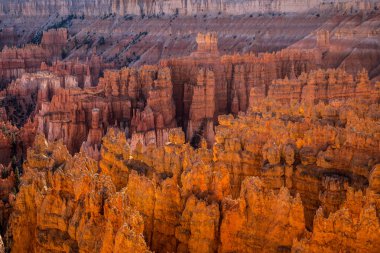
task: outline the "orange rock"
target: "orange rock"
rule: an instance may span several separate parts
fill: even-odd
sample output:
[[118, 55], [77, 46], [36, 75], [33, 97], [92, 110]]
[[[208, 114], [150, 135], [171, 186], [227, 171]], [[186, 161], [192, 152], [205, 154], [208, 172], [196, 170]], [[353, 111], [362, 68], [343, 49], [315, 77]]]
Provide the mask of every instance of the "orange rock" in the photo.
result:
[[330, 214], [328, 218], [324, 218], [322, 209], [319, 209], [314, 219], [314, 228], [310, 238], [304, 238], [299, 241], [296, 240], [292, 249], [293, 252], [320, 252], [321, 250], [325, 252], [336, 252], [342, 250], [357, 252], [378, 252], [380, 248], [380, 244], [379, 240], [380, 236], [379, 222], [375, 207], [367, 204], [364, 196], [360, 193], [355, 193], [351, 188], [347, 193], [347, 202], [337, 212]]
[[5, 251], [3, 242], [1, 236], [0, 237], [0, 253], [4, 253]]
[[233, 251], [244, 252], [256, 251], [275, 252], [291, 248], [294, 238], [301, 236], [304, 231], [305, 226], [302, 203], [299, 195], [295, 198], [291, 197], [288, 189], [282, 187], [278, 195], [265, 189], [262, 182], [258, 178], [252, 177], [244, 180], [240, 196], [237, 200], [225, 199], [222, 204], [222, 212], [223, 216], [220, 229], [220, 237], [221, 243], [219, 249], [220, 252], [229, 252]]
[[28, 159], [24, 166], [25, 173], [22, 178], [22, 186], [16, 200], [10, 223], [13, 237], [12, 252], [22, 252], [39, 250], [46, 251], [74, 251], [101, 252], [119, 252], [125, 249], [133, 249], [137, 252], [147, 252], [148, 250], [142, 236], [144, 224], [141, 216], [131, 208], [127, 196], [124, 192], [117, 193], [113, 184], [109, 177], [97, 174], [97, 165], [95, 161], [88, 158], [81, 154], [71, 157], [62, 143], [47, 143], [43, 136], [38, 136], [33, 149], [28, 151]]
[[198, 199], [194, 196], [190, 196], [186, 202], [185, 208], [182, 214], [180, 222], [180, 226], [177, 227], [175, 235], [179, 243], [177, 248], [177, 252], [215, 252], [217, 249], [217, 238], [219, 231], [219, 222], [220, 216], [219, 205], [216, 203], [207, 203], [206, 201]]

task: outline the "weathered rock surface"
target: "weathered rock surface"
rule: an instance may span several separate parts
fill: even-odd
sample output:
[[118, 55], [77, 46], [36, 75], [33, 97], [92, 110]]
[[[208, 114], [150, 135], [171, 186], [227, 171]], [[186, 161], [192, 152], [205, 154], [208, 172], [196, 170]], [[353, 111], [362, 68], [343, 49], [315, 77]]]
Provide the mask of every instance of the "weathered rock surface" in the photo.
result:
[[16, 125], [20, 127], [24, 125], [29, 117], [34, 115], [42, 106], [42, 104], [50, 101], [60, 88], [66, 88], [77, 87], [77, 82], [70, 76], [66, 76], [64, 79], [52, 73], [48, 72], [37, 72], [35, 73], [25, 73], [19, 78], [14, 81], [3, 91], [1, 93], [4, 97], [1, 102], [1, 106], [5, 107], [9, 120], [11, 121]]
[[222, 209], [223, 217], [220, 229], [221, 237], [220, 252], [253, 252], [257, 251], [274, 252], [290, 249], [294, 239], [302, 235], [305, 229], [304, 216], [302, 204], [300, 197], [292, 198], [287, 188], [282, 188], [278, 195], [265, 189], [262, 182], [258, 178], [252, 177], [248, 177], [243, 181], [240, 196], [237, 200], [225, 199], [222, 204]]
[[246, 0], [242, 0], [231, 2], [226, 0], [220, 1], [214, 1], [210, 0], [202, 1], [181, 1], [177, 0], [153, 2], [147, 1], [138, 2], [127, 0], [103, 0], [95, 2], [85, 1], [82, 4], [72, 0], [51, 2], [47, 1], [20, 1], [15, 4], [11, 1], [7, 0], [0, 5], [1, 14], [14, 15], [37, 16], [42, 15], [47, 16], [56, 12], [62, 15], [67, 15], [70, 13], [84, 14], [89, 16], [93, 16], [114, 13], [122, 16], [126, 14], [145, 15], [159, 15], [163, 13], [172, 14], [177, 13], [185, 15], [189, 15], [207, 13], [214, 13], [223, 12], [236, 15], [250, 13], [254, 12], [263, 13], [271, 12], [280, 13], [306, 12], [314, 8], [323, 10], [329, 8], [335, 8], [342, 11], [372, 10], [378, 3], [373, 0], [367, 1], [363, 4], [359, 1], [354, 1], [332, 2], [328, 5], [322, 0], [301, 1], [293, 0], [279, 1], [257, 0], [259, 1]]
[[321, 101], [339, 101], [346, 100], [350, 98], [367, 99], [374, 101], [378, 98], [379, 89], [375, 87], [375, 84], [370, 82], [367, 71], [363, 69], [354, 77], [346, 72], [342, 69], [336, 69], [320, 70], [321, 69], [301, 74], [298, 78], [290, 79], [287, 78], [273, 81], [271, 85], [269, 85], [268, 98], [270, 98], [283, 103], [289, 103], [292, 101], [300, 102], [301, 101], [312, 103], [317, 103]]
[[117, 193], [110, 178], [96, 173], [97, 169], [96, 162], [81, 154], [71, 157], [62, 143], [47, 143], [43, 136], [38, 136], [33, 148], [28, 151], [27, 161], [24, 165], [24, 174], [22, 178], [22, 185], [15, 204], [11, 220], [11, 229], [13, 237], [13, 243], [12, 252], [48, 252], [52, 251], [63, 252], [75, 251], [88, 252], [149, 252], [141, 234], [144, 226], [142, 218], [130, 205], [126, 194], [122, 191]]
[[368, 71], [370, 79], [379, 79], [380, 74], [378, 64], [380, 58], [378, 37], [379, 33], [377, 24], [379, 20], [379, 16], [375, 14], [367, 15], [363, 13], [357, 16], [353, 16], [347, 19], [343, 16], [336, 16], [332, 18], [321, 27], [301, 40], [292, 45], [291, 48], [310, 49], [317, 47], [323, 52], [322, 59], [322, 68], [341, 68], [349, 73], [354, 75], [364, 68]]
[[376, 207], [371, 202], [370, 196], [363, 196], [362, 192], [356, 192], [352, 189], [347, 190], [347, 199], [341, 209], [325, 218], [322, 209], [318, 210], [314, 219], [314, 226], [313, 233], [304, 238], [299, 241], [295, 241], [291, 252], [336, 252], [344, 249], [353, 252], [378, 252], [380, 249], [380, 226], [378, 217], [376, 214]]
[[113, 68], [114, 64], [110, 63], [108, 64], [104, 63], [102, 59], [98, 55], [93, 54], [90, 58], [83, 62], [78, 60], [68, 60], [62, 61], [58, 60], [53, 62], [51, 66], [50, 66], [45, 63], [41, 63], [41, 71], [49, 71], [54, 73], [65, 78], [69, 75], [76, 77], [76, 81], [78, 82], [78, 86], [82, 88], [96, 86], [98, 83], [100, 75], [105, 69]]
[[[119, 71], [106, 71], [97, 88], [89, 88], [81, 89], [73, 87], [58, 90], [57, 94], [41, 106], [37, 116], [39, 127], [38, 131], [45, 134], [50, 141], [62, 139], [71, 152], [78, 151], [84, 141], [93, 147], [100, 144], [100, 140], [108, 126], [116, 125], [124, 129], [129, 134], [137, 132], [146, 132], [157, 129], [171, 128], [176, 126], [174, 105], [172, 95], [172, 87], [169, 69], [155, 66], [147, 66], [140, 69], [130, 68], [125, 68]], [[95, 115], [93, 109], [99, 110]], [[95, 116], [94, 123], [90, 123]]]
[[[17, 190], [18, 184], [19, 174], [19, 170], [14, 171], [11, 165], [7, 166], [0, 165], [0, 172], [1, 176], [0, 181], [0, 219], [1, 217], [0, 224], [0, 236], [6, 235], [7, 231], [9, 218], [12, 212], [12, 208], [15, 202], [15, 195]], [[2, 247], [4, 247], [0, 237], [0, 253]]]
[[5, 251], [3, 242], [1, 236], [0, 237], [0, 253], [4, 253]]
[[[160, 63], [170, 68], [173, 86], [173, 95], [176, 105], [176, 118], [180, 125], [186, 126], [187, 141], [202, 135], [211, 147], [214, 137], [213, 122], [216, 122], [217, 115], [228, 113], [235, 113], [248, 110], [249, 101], [267, 97], [270, 82], [280, 77], [291, 76], [299, 76], [302, 72], [316, 69], [320, 61], [320, 52], [316, 50], [283, 50], [272, 54], [268, 53], [260, 55], [247, 54], [239, 55], [220, 55], [217, 49], [218, 45], [217, 35], [212, 33], [198, 35], [197, 40], [198, 46], [197, 51], [186, 57], [164, 60]], [[250, 93], [254, 95], [250, 99]]]
[[27, 45], [21, 48], [17, 48], [13, 47], [9, 48], [5, 46], [0, 53], [0, 66], [1, 88], [6, 87], [6, 84], [15, 79], [20, 77], [27, 72], [34, 72], [38, 70], [42, 62], [49, 62], [56, 58], [60, 58], [63, 47], [66, 45], [67, 39], [67, 29], [60, 29], [58, 30], [50, 30], [44, 33], [43, 32], [41, 45]]
[[1, 67], [0, 67], [2, 82], [2, 87], [4, 87], [7, 83], [16, 78], [20, 77], [23, 73], [37, 71], [39, 68], [42, 62], [46, 61], [50, 58], [48, 52], [39, 46], [33, 45], [29, 45], [23, 48], [10, 48], [6, 47], [1, 51], [0, 56], [0, 61]]
[[[302, 252], [319, 252], [323, 250], [355, 250], [366, 252], [376, 252], [378, 248], [378, 212], [380, 205], [378, 177], [379, 152], [378, 103], [367, 104], [369, 100], [353, 96], [353, 98], [332, 103], [293, 103], [285, 104], [265, 99], [251, 107], [246, 114], [240, 113], [238, 117], [220, 115], [213, 150], [208, 150], [206, 141], [201, 139], [199, 148], [195, 149], [185, 142], [185, 134], [179, 129], [170, 130], [168, 136], [169, 142], [162, 146], [137, 144], [132, 151], [123, 130], [111, 129], [103, 139], [100, 153], [99, 174], [95, 174], [92, 180], [101, 180], [96, 184], [85, 184], [81, 178], [98, 170], [95, 162], [81, 154], [71, 157], [61, 144], [48, 144], [38, 136], [36, 148], [30, 150], [24, 168], [23, 184], [16, 200], [15, 209], [11, 221], [13, 231], [25, 223], [34, 229], [28, 232], [31, 236], [13, 232], [15, 242], [27, 237], [17, 247], [40, 247], [48, 249], [61, 249], [75, 247], [100, 251], [103, 244], [91, 245], [92, 240], [103, 241], [95, 230], [86, 236], [86, 240], [72, 230], [73, 219], [81, 224], [81, 215], [88, 212], [106, 225], [110, 221], [106, 211], [94, 204], [88, 210], [86, 204], [79, 206], [80, 197], [89, 198], [87, 191], [82, 189], [104, 189], [104, 202], [99, 200], [96, 194], [91, 198], [97, 203], [106, 203], [115, 196], [123, 197], [133, 211], [123, 211], [127, 217], [139, 217], [140, 226], [130, 226], [144, 235], [137, 242], [141, 250], [149, 248], [157, 252], [224, 252], [237, 251], [248, 252], [257, 250], [269, 252], [287, 251]], [[61, 200], [55, 203], [72, 207], [73, 215], [64, 215], [56, 210], [47, 208], [53, 197]], [[118, 242], [121, 232], [118, 224], [109, 236], [115, 243], [107, 249], [121, 245], [133, 245], [131, 241]], [[33, 196], [40, 205], [33, 206], [35, 218], [21, 209], [20, 203], [28, 203]], [[51, 238], [60, 238], [64, 241], [59, 245], [50, 244]], [[97, 109], [92, 124], [93, 129], [97, 129]], [[38, 189], [42, 195], [32, 195], [32, 189]], [[367, 189], [366, 198], [360, 193]], [[75, 190], [71, 199], [69, 189]], [[87, 187], [79, 187], [81, 182]], [[363, 244], [361, 238], [367, 238]]]
[[[378, 28], [379, 20], [377, 1], [292, 1], [191, 1], [107, 1], [87, 2], [51, 1], [0, 2], [0, 45], [22, 45], [41, 36], [41, 45], [2, 50], [4, 88], [1, 92], [0, 123], [0, 158], [1, 184], [0, 195], [1, 232], [14, 252], [148, 252], [310, 252], [379, 252], [380, 179], [379, 78]], [[48, 139], [37, 135], [35, 147], [27, 151], [38, 131]], [[16, 200], [18, 175], [21, 170], [23, 174]], [[26, 158], [23, 170], [18, 169], [22, 158]], [[4, 234], [12, 210], [10, 229]]]
[[3, 164], [8, 165], [11, 160], [13, 155], [15, 155], [13, 150], [12, 150], [17, 143], [17, 135], [18, 131], [17, 127], [14, 126], [8, 122], [4, 122], [0, 121], [0, 164]]

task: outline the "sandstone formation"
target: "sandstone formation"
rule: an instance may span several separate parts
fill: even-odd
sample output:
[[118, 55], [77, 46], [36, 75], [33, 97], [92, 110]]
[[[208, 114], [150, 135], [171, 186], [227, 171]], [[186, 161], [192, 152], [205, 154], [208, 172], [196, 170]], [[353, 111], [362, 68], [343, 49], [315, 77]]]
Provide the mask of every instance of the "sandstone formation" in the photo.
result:
[[252, 0], [240, 0], [231, 2], [226, 0], [220, 1], [214, 1], [210, 0], [204, 1], [181, 1], [177, 0], [150, 2], [152, 1], [143, 1], [139, 2], [127, 0], [103, 0], [95, 2], [86, 1], [83, 5], [75, 1], [57, 1], [52, 3], [48, 1], [20, 1], [15, 4], [11, 1], [7, 0], [0, 5], [1, 14], [12, 15], [36, 16], [41, 15], [47, 16], [56, 12], [66, 16], [70, 13], [83, 13], [90, 16], [107, 14], [110, 13], [115, 13], [122, 16], [126, 14], [145, 15], [157, 15], [178, 13], [186, 15], [191, 15], [199, 13], [214, 13], [223, 12], [236, 15], [255, 12], [264, 13], [271, 12], [280, 13], [284, 12], [291, 13], [305, 12], [314, 8], [324, 10], [328, 8], [335, 8], [341, 11], [370, 10], [379, 5], [375, 0], [369, 0], [364, 2], [360, 1], [331, 1], [317, 0], [306, 1], [288, 0], [284, 1]]
[[315, 31], [291, 46], [291, 48], [300, 49], [311, 49], [317, 47], [323, 52], [322, 59], [322, 68], [342, 68], [350, 74], [354, 75], [364, 68], [368, 71], [370, 79], [378, 79], [380, 74], [378, 64], [380, 59], [378, 39], [379, 31], [376, 23], [378, 19], [378, 15], [369, 15], [361, 13], [361, 14], [347, 19], [343, 16], [338, 16], [331, 19], [321, 27]]
[[[199, 34], [197, 38], [198, 48], [191, 56], [163, 61], [160, 63], [171, 68], [174, 96], [176, 104], [177, 122], [186, 127], [187, 139], [190, 140], [200, 134], [205, 137], [210, 146], [213, 141], [213, 121], [216, 122], [216, 116], [225, 113], [237, 113], [241, 111], [246, 111], [248, 107], [251, 93], [254, 92], [253, 100], [266, 97], [269, 89], [269, 83], [273, 80], [287, 76], [295, 77], [304, 72], [308, 72], [318, 67], [320, 63], [320, 52], [316, 50], [285, 50], [271, 54], [254, 55], [250, 54], [220, 56], [217, 50], [217, 34]], [[206, 73], [204, 67], [208, 67]]]
[[3, 164], [8, 165], [12, 158], [14, 146], [16, 145], [18, 129], [14, 126], [8, 122], [0, 122], [0, 164]]
[[0, 253], [4, 253], [5, 251], [3, 242], [0, 236]]
[[68, 1], [5, 0], [0, 3], [0, 175], [0, 231], [7, 252], [308, 252], [380, 252], [380, 133], [379, 2], [374, 0], [359, 1], [289, 0], [284, 1], [250, 0], [228, 1], [130, 1], [126, 0]]
[[1, 72], [2, 86], [4, 86], [10, 81], [21, 76], [23, 73], [37, 71], [42, 61], [47, 61], [49, 57], [48, 53], [42, 48], [38, 46], [34, 45], [30, 45], [23, 48], [10, 48], [6, 47], [1, 51], [0, 56], [1, 67], [0, 70]]
[[61, 78], [53, 73], [47, 72], [37, 72], [35, 73], [25, 73], [18, 79], [9, 84], [9, 86], [5, 90], [1, 92], [3, 96], [1, 103], [5, 108], [9, 119], [18, 126], [23, 126], [26, 122], [30, 115], [32, 115], [43, 106], [42, 104], [50, 101], [60, 88], [68, 88], [77, 86], [76, 80], [70, 76], [65, 76], [65, 78]]
[[376, 214], [376, 207], [371, 202], [370, 196], [363, 196], [362, 192], [356, 192], [352, 189], [347, 190], [347, 198], [346, 202], [341, 209], [326, 218], [323, 215], [322, 209], [319, 209], [314, 219], [314, 229], [312, 234], [298, 241], [293, 245], [292, 252], [336, 252], [344, 249], [353, 252], [376, 252], [380, 250], [380, 243], [378, 239], [380, 238], [379, 220]]
[[289, 103], [292, 101], [314, 103], [330, 101], [339, 101], [346, 100], [350, 98], [364, 99], [368, 99], [374, 102], [378, 99], [378, 90], [373, 83], [370, 82], [367, 71], [364, 69], [357, 73], [356, 78], [346, 72], [342, 69], [337, 69], [319, 70], [321, 69], [307, 73], [304, 73], [295, 79], [288, 79], [274, 80], [270, 86], [268, 92], [268, 98], [270, 98], [283, 103]]
[[[38, 135], [35, 147], [29, 151], [24, 167], [23, 183], [15, 203], [11, 224], [15, 251], [28, 248], [39, 247], [52, 250], [78, 249], [101, 251], [105, 243], [93, 244], [94, 240], [104, 242], [104, 238], [110, 238], [111, 244], [107, 249], [137, 243], [140, 250], [152, 250], [156, 252], [228, 252], [235, 251], [248, 252], [257, 251], [276, 252], [280, 251], [311, 252], [346, 250], [362, 252], [376, 252], [378, 248], [378, 212], [380, 205], [378, 177], [379, 151], [378, 104], [373, 102], [380, 97], [375, 91], [372, 96], [357, 96], [352, 92], [347, 99], [320, 100], [316, 103], [302, 100], [285, 103], [268, 98], [255, 101], [246, 113], [218, 117], [219, 125], [215, 130], [215, 142], [212, 150], [208, 149], [206, 140], [201, 138], [197, 150], [185, 142], [185, 133], [180, 129], [171, 129], [168, 134], [168, 142], [162, 146], [146, 145], [139, 141], [132, 150], [124, 131], [112, 127], [104, 137], [100, 149], [99, 172], [95, 162], [82, 153], [71, 157], [61, 143], [48, 143]], [[84, 213], [88, 213], [101, 224], [108, 224], [113, 218], [102, 206], [116, 196], [123, 197], [133, 211], [122, 211], [131, 229], [127, 233], [143, 233], [139, 240], [128, 241], [126, 232], [120, 232], [120, 223], [113, 223], [113, 229], [97, 232], [88, 228], [92, 226], [92, 219], [81, 222]], [[54, 203], [67, 203], [73, 215], [64, 215], [53, 207], [47, 208]], [[38, 205], [34, 204], [32, 217], [21, 207], [21, 203], [30, 203], [30, 197], [40, 201]], [[99, 111], [95, 109], [92, 114], [91, 128], [98, 129]], [[93, 200], [91, 206], [79, 206], [80, 196]], [[101, 81], [106, 92], [117, 95], [113, 86]], [[96, 171], [100, 173], [90, 177], [99, 183], [80, 179]], [[93, 191], [103, 192], [103, 199], [89, 194]], [[81, 236], [82, 228], [92, 232], [85, 237]], [[24, 235], [23, 225], [28, 223], [28, 236]], [[95, 130], [91, 138], [99, 138]], [[105, 232], [110, 237], [100, 237]]]
[[25, 173], [22, 178], [22, 185], [12, 213], [11, 224], [13, 239], [12, 252], [49, 252], [53, 251], [62, 252], [78, 251], [85, 252], [149, 252], [141, 234], [144, 226], [142, 217], [130, 207], [129, 200], [123, 191], [117, 192], [109, 177], [97, 174], [96, 162], [81, 154], [71, 157], [62, 143], [47, 143], [43, 136], [37, 136], [33, 149], [28, 150], [28, 159], [24, 166]]
[[[200, 136], [204, 135], [208, 141], [210, 146], [212, 145], [213, 141], [213, 123], [215, 115], [215, 103], [216, 99], [215, 92], [215, 79], [214, 72], [208, 70], [200, 69], [198, 74], [196, 86], [191, 86], [188, 88], [192, 94], [191, 103], [189, 113], [189, 119], [187, 129], [187, 139], [196, 138], [195, 134]], [[200, 133], [196, 133], [196, 131], [200, 131]], [[210, 127], [210, 123], [211, 125], [211, 130]]]
[[[304, 217], [302, 203], [300, 197], [292, 198], [287, 188], [282, 188], [278, 195], [266, 190], [259, 178], [249, 177], [243, 182], [240, 196], [237, 200], [227, 199], [223, 202], [223, 207], [222, 212], [224, 216], [220, 227], [221, 233], [221, 239], [220, 252], [276, 252], [289, 250], [293, 242], [293, 239], [299, 237], [304, 231]], [[263, 210], [274, 210], [269, 212]]]
[[[42, 48], [49, 52], [50, 55], [55, 56], [59, 58], [61, 58], [62, 51], [66, 45], [68, 37], [68, 32], [66, 28], [62, 28], [58, 29], [51, 29], [47, 31], [44, 31], [41, 39], [41, 43], [40, 43]], [[51, 60], [53, 59], [48, 59]]]
[[108, 68], [112, 68], [114, 64], [105, 64], [99, 56], [93, 54], [90, 59], [86, 59], [86, 61], [82, 62], [78, 60], [74, 61], [66, 60], [68, 61], [54, 61], [51, 67], [45, 63], [41, 63], [41, 71], [49, 71], [59, 75], [63, 78], [68, 75], [75, 76], [79, 87], [88, 87], [97, 86], [101, 72]]
[[67, 41], [67, 29], [60, 29], [58, 30], [50, 30], [43, 33], [41, 44], [40, 46], [34, 45], [28, 45], [22, 48], [9, 48], [5, 46], [0, 53], [0, 67], [1, 87], [4, 87], [9, 82], [19, 77], [26, 72], [34, 72], [38, 70], [42, 62], [47, 62], [53, 60], [54, 57], [61, 57], [61, 52]]
[[[0, 165], [0, 171], [1, 175], [0, 182], [0, 220], [1, 218], [0, 226], [0, 230], [1, 236], [6, 235], [8, 224], [9, 219], [15, 200], [15, 196], [17, 188], [19, 173], [20, 173], [17, 169], [15, 174], [14, 170], [13, 170], [12, 166], [6, 166]], [[0, 241], [0, 252], [1, 248], [2, 241]]]
[[[173, 130], [169, 135], [169, 143], [162, 147], [137, 145], [135, 150], [131, 152], [123, 135], [115, 134], [113, 129], [105, 138], [104, 144], [111, 138], [114, 148], [110, 148], [107, 143], [102, 150], [101, 168], [103, 172], [109, 174], [119, 188], [127, 186], [129, 195], [138, 211], [144, 214], [146, 227], [144, 235], [152, 250], [175, 249], [179, 252], [189, 251], [194, 252], [201, 248], [204, 252], [215, 252], [218, 248], [221, 252], [262, 250], [273, 252], [280, 250], [311, 250], [321, 251], [319, 247], [347, 249], [354, 249], [361, 239], [353, 239], [352, 243], [317, 245], [321, 242], [307, 241], [322, 236], [316, 227], [316, 217], [327, 215], [339, 217], [350, 199], [353, 189], [364, 190], [369, 182], [371, 187], [378, 193], [377, 174], [379, 152], [378, 128], [371, 124], [377, 120], [376, 111], [377, 105], [366, 107], [361, 97], [356, 100], [348, 100], [339, 104], [296, 104], [286, 105], [269, 100], [253, 106], [246, 115], [241, 114], [236, 120], [231, 116], [219, 117], [220, 126], [217, 127], [213, 151], [205, 149], [206, 144], [202, 144], [199, 149], [194, 150], [188, 145], [184, 144], [184, 134]], [[176, 190], [176, 212], [181, 218], [173, 219], [166, 231], [166, 237], [160, 237], [160, 248], [155, 244], [156, 232], [155, 212], [157, 203], [157, 187], [161, 187], [168, 180], [176, 182], [181, 188]], [[376, 222], [373, 229], [363, 232], [363, 237], [369, 238], [367, 245], [377, 245], [378, 235], [371, 232], [376, 230]], [[372, 197], [371, 204], [376, 211], [378, 198]], [[248, 211], [252, 210], [252, 218], [242, 219]], [[168, 237], [175, 226], [175, 241]], [[357, 125], [363, 120], [369, 128], [361, 128]], [[340, 240], [344, 240], [339, 231], [334, 230]], [[266, 199], [259, 206], [255, 199]], [[273, 228], [273, 232], [267, 232], [271, 224], [276, 224]], [[303, 243], [293, 245], [295, 237]], [[367, 252], [375, 252], [366, 246], [362, 247]], [[313, 233], [305, 232], [305, 227], [313, 229]], [[369, 219], [377, 221], [376, 212]], [[267, 217], [263, 210], [272, 210]], [[372, 141], [362, 142], [360, 137]], [[246, 231], [247, 236], [241, 236], [242, 231]], [[213, 225], [219, 219], [220, 226]], [[269, 222], [258, 226], [257, 222]], [[251, 179], [253, 175], [261, 179]], [[179, 195], [183, 200], [178, 202]], [[356, 206], [355, 212], [360, 212]]]
[[120, 71], [106, 71], [97, 88], [88, 88], [82, 89], [72, 86], [61, 89], [49, 100], [43, 103], [37, 117], [39, 124], [38, 131], [45, 134], [49, 141], [62, 139], [71, 152], [78, 151], [87, 138], [87, 144], [93, 147], [100, 144], [100, 139], [108, 126], [114, 125], [119, 126], [129, 133], [142, 132], [175, 127], [176, 123], [174, 119], [175, 110], [172, 95], [172, 87], [169, 69], [155, 66], [147, 66], [139, 69], [131, 68], [125, 68]]

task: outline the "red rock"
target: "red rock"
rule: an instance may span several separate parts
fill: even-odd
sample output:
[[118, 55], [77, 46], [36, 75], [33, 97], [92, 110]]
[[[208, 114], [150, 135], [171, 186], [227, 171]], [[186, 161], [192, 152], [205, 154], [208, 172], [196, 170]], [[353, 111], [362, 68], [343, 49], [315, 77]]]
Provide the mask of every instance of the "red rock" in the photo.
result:
[[51, 56], [56, 56], [57, 58], [61, 58], [62, 51], [67, 42], [68, 36], [68, 32], [66, 28], [61, 28], [59, 29], [53, 29], [46, 31], [44, 31], [42, 36], [41, 43], [41, 47], [49, 52]]

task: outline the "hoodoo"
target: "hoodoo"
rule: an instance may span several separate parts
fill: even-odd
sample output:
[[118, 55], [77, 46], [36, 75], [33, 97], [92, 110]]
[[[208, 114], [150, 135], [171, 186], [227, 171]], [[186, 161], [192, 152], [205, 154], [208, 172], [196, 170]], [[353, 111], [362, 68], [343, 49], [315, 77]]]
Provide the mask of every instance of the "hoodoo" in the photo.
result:
[[380, 253], [380, 4], [377, 0], [284, 0], [219, 0], [160, 0], [156, 1], [106, 0], [91, 1], [87, 0], [1, 0], [0, 8], [0, 252], [96, 252], [158, 252], [196, 253], [267, 252], [341, 252]]

